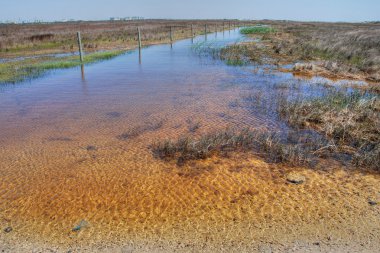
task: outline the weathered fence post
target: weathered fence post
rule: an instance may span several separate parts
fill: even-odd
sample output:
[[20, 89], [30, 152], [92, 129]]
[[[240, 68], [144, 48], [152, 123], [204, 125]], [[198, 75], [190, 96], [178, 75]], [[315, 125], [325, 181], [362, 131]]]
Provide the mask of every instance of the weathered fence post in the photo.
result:
[[138, 43], [139, 49], [140, 51], [142, 46], [141, 41], [141, 34], [139, 26], [137, 29], [138, 33]]
[[173, 41], [173, 35], [172, 26], [170, 26], [170, 38], [171, 44]]
[[81, 39], [81, 35], [79, 31], [77, 33], [78, 45], [79, 49], [80, 61], [83, 62], [83, 52]]
[[191, 42], [193, 45], [194, 41], [194, 35], [193, 24], [191, 24]]
[[207, 42], [207, 24], [205, 24], [205, 32], [204, 30], [205, 35], [205, 39]]
[[229, 21], [229, 29], [231, 29], [231, 21]]

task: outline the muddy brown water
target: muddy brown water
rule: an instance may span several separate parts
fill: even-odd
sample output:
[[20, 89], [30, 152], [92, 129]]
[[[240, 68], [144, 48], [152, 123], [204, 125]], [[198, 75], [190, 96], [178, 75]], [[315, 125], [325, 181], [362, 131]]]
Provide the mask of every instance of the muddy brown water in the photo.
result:
[[[229, 66], [218, 60], [194, 52], [191, 40], [183, 40], [171, 45], [161, 45], [144, 48], [140, 62], [137, 51], [110, 60], [84, 67], [84, 73], [78, 68], [54, 71], [41, 78], [14, 85], [0, 86], [0, 249], [13, 252], [28, 252], [32, 249], [81, 250], [103, 250], [107, 253], [107, 247], [128, 247], [145, 251], [163, 249], [186, 251], [248, 251], [271, 245], [289, 245], [329, 241], [354, 243], [365, 242], [370, 249], [379, 245], [379, 207], [368, 205], [368, 199], [378, 197], [380, 178], [375, 174], [352, 171], [333, 163], [320, 164], [319, 169], [295, 168], [277, 164], [270, 164], [251, 153], [233, 154], [229, 157], [217, 157], [179, 167], [175, 163], [161, 161], [154, 158], [148, 146], [154, 141], [186, 135], [196, 136], [228, 127], [242, 127], [265, 128], [277, 131], [287, 130], [287, 126], [278, 119], [275, 110], [279, 96], [320, 96], [326, 92], [325, 84], [328, 80], [316, 78], [309, 80], [298, 79], [289, 74], [273, 71], [270, 66]], [[242, 40], [238, 30], [210, 35], [206, 39], [214, 45], [223, 45]], [[286, 182], [286, 173], [296, 170], [307, 178], [303, 185], [293, 185]], [[203, 41], [204, 37], [194, 38], [196, 46]], [[8, 234], [2, 230], [9, 227], [13, 229]]]

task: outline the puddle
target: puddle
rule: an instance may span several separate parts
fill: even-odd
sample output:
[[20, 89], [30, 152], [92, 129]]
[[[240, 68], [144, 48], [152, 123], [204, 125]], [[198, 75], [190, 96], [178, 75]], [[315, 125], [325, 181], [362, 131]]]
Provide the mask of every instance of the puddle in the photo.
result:
[[[298, 186], [286, 184], [287, 167], [268, 164], [251, 154], [239, 154], [187, 164], [180, 168], [174, 163], [168, 163], [155, 159], [148, 148], [154, 141], [178, 137], [185, 134], [198, 135], [230, 127], [253, 127], [287, 131], [287, 126], [279, 120], [275, 110], [279, 98], [284, 96], [293, 98], [323, 96], [326, 90], [319, 79], [298, 79], [289, 74], [276, 72], [264, 67], [247, 66], [239, 67], [227, 66], [223, 62], [197, 54], [192, 49], [193, 43], [200, 43], [206, 39], [202, 36], [193, 39], [179, 41], [171, 45], [160, 45], [143, 48], [141, 62], [137, 51], [79, 69], [56, 70], [41, 78], [19, 84], [0, 87], [0, 225], [6, 227], [12, 224], [12, 237], [0, 236], [0, 240], [5, 246], [29, 241], [46, 242], [70, 249], [70, 245], [99, 245], [135, 241], [140, 243], [161, 241], [221, 245], [232, 248], [228, 243], [233, 241], [248, 245], [253, 241], [275, 236], [290, 241], [306, 237], [300, 231], [346, 238], [350, 237], [349, 229], [354, 229], [359, 239], [367, 231], [375, 231], [378, 224], [375, 212], [367, 212], [368, 203], [361, 198], [379, 191], [379, 178], [375, 175], [351, 175], [339, 168], [333, 174], [299, 168], [307, 182]], [[238, 30], [208, 35], [207, 41], [222, 45], [242, 40]], [[81, 220], [91, 225], [83, 229]]]

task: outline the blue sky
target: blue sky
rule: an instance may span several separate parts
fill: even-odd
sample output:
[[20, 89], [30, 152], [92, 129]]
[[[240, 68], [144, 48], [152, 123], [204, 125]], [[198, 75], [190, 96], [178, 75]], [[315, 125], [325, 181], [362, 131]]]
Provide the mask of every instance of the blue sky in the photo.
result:
[[0, 21], [12, 20], [16, 21], [21, 20], [43, 20], [48, 21], [66, 19], [98, 20], [114, 17], [141, 16], [147, 18], [178, 18], [183, 19], [228, 18], [251, 19], [280, 19], [314, 21], [371, 21], [380, 20], [380, 0], [185, 0], [91, 0], [0, 0]]

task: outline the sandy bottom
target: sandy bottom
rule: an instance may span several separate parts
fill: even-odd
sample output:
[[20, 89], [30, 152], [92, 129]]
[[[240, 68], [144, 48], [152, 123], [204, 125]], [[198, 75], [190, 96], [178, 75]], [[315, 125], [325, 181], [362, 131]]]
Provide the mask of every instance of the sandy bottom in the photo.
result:
[[[202, 161], [191, 162], [180, 168], [173, 162], [165, 162], [155, 159], [149, 149], [149, 145], [155, 140], [177, 137], [188, 132], [190, 121], [201, 122], [195, 135], [226, 127], [232, 124], [266, 126], [268, 122], [249, 116], [238, 108], [232, 108], [225, 104], [239, 94], [236, 90], [222, 91], [216, 96], [204, 98], [205, 90], [195, 91], [184, 93], [180, 103], [173, 104], [155, 100], [151, 103], [127, 108], [116, 103], [113, 109], [90, 108], [75, 112], [69, 108], [55, 108], [51, 106], [39, 115], [10, 115], [2, 127], [0, 154], [0, 252], [63, 252], [252, 252], [376, 252], [380, 247], [380, 206], [368, 204], [369, 199], [378, 199], [380, 192], [380, 175], [369, 172], [361, 172], [340, 167], [330, 162], [321, 163], [315, 169], [293, 168], [278, 164], [269, 164], [252, 153], [232, 154], [228, 157], [216, 157]], [[286, 177], [292, 170], [307, 178], [303, 184], [295, 185], [287, 182]], [[132, 129], [140, 129], [139, 134], [126, 140], [117, 139], [119, 135]], [[162, 127], [150, 127], [152, 122], [162, 122]], [[3, 229], [11, 227], [13, 231], [6, 233]], [[49, 110], [59, 112], [55, 114], [49, 114]]]

